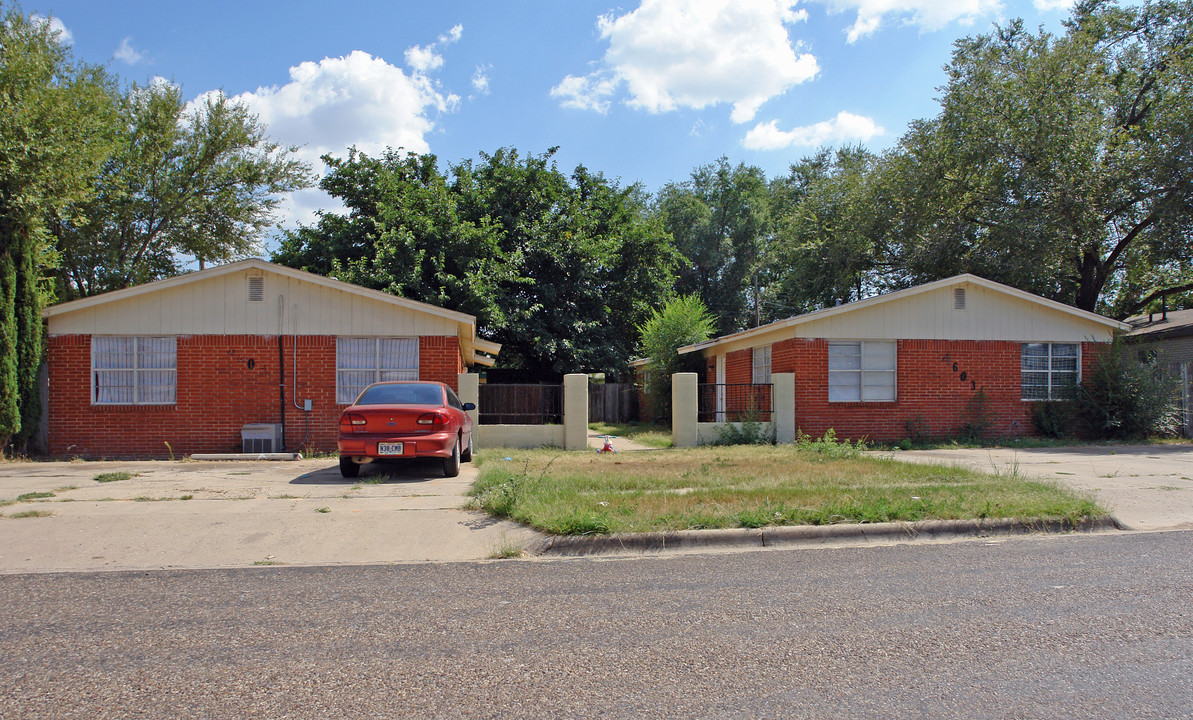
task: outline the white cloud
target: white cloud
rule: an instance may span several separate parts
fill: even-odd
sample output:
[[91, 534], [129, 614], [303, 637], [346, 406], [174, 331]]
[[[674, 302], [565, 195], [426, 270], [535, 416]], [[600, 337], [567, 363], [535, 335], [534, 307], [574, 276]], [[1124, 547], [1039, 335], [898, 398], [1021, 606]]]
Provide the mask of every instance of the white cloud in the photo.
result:
[[724, 102], [733, 105], [731, 119], [736, 123], [749, 122], [763, 103], [814, 77], [820, 70], [813, 54], [796, 52], [801, 47], [790, 40], [786, 26], [806, 19], [806, 12], [793, 10], [797, 0], [643, 0], [638, 9], [618, 17], [611, 14], [598, 19], [600, 36], [610, 43], [599, 68], [586, 76], [568, 75], [550, 91], [564, 106], [606, 112], [617, 89], [624, 85], [629, 95], [627, 105], [654, 113], [666, 112], [682, 108], [699, 109]]
[[775, 120], [758, 124], [747, 133], [742, 143], [744, 147], [754, 150], [778, 150], [794, 146], [805, 147], [816, 147], [824, 144], [857, 141], [866, 141], [885, 132], [883, 128], [876, 125], [873, 119], [843, 111], [830, 121], [824, 121], [807, 126], [796, 127], [788, 131], [779, 130]]
[[477, 66], [471, 80], [471, 85], [476, 92], [482, 95], [487, 95], [490, 91], [488, 73], [492, 68], [492, 65], [485, 65], [483, 66]]
[[[459, 96], [443, 91], [435, 81], [422, 72], [408, 72], [360, 50], [346, 56], [302, 63], [290, 69], [290, 82], [281, 86], [264, 87], [238, 95], [234, 99], [245, 103], [264, 123], [271, 138], [285, 145], [301, 145], [297, 155], [318, 170], [323, 167], [319, 157], [325, 153], [342, 157], [351, 145], [372, 156], [378, 156], [388, 148], [424, 153], [431, 149], [426, 137], [434, 130], [434, 113], [452, 111], [459, 102]], [[314, 210], [332, 208], [336, 203], [320, 191], [310, 190], [292, 194], [282, 202], [280, 213], [290, 227], [294, 221], [314, 222]], [[206, 94], [192, 101], [192, 106], [207, 99]]]
[[52, 32], [56, 33], [59, 41], [64, 45], [69, 45], [73, 44], [73, 34], [58, 17], [47, 18], [36, 13], [32, 13], [29, 17], [32, 22], [37, 23], [43, 23], [48, 22]]
[[[938, 30], [954, 22], [967, 25], [979, 20], [997, 16], [1002, 10], [1002, 0], [820, 0], [834, 12], [857, 11], [855, 23], [846, 31], [849, 44], [876, 31], [886, 19], [894, 17], [927, 31]], [[1037, 4], [1063, 2], [1067, 0], [1034, 0]]]
[[462, 35], [463, 27], [459, 24], [452, 28], [446, 33], [439, 36], [437, 42], [424, 47], [416, 45], [406, 50], [405, 55], [406, 65], [418, 72], [426, 72], [443, 66], [443, 58], [437, 51], [438, 46], [451, 44], [458, 41]]
[[1033, 4], [1036, 9], [1041, 12], [1045, 12], [1070, 9], [1074, 5], [1074, 0], [1033, 0]]
[[114, 57], [130, 65], [134, 65], [140, 62], [144, 58], [143, 54], [131, 46], [131, 37], [124, 37], [114, 54]]

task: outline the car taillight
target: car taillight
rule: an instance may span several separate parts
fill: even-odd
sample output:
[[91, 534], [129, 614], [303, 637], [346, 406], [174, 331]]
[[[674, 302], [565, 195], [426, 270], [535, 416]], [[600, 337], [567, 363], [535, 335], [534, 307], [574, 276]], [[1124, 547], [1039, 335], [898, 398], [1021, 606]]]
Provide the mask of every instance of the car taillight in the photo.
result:
[[366, 422], [365, 418], [359, 414], [351, 413], [346, 413], [341, 416], [340, 423], [340, 428], [341, 432], [360, 432], [364, 431]]
[[417, 422], [420, 425], [445, 425], [449, 422], [449, 417], [446, 413], [440, 412], [434, 412], [430, 413], [424, 413], [418, 417]]

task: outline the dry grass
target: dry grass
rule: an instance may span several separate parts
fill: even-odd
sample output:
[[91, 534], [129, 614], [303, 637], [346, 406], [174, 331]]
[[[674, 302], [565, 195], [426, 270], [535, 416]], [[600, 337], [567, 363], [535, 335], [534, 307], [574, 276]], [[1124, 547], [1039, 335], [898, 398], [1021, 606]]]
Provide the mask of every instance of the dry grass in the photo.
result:
[[1014, 472], [992, 475], [941, 465], [914, 465], [867, 457], [834, 457], [794, 446], [709, 447], [607, 455], [553, 451], [490, 451], [480, 455], [481, 472], [471, 492], [478, 507], [556, 534], [574, 534], [852, 522], [873, 522], [1000, 517], [1073, 519], [1106, 515], [1091, 499], [1077, 496], [1055, 484], [1028, 480]]

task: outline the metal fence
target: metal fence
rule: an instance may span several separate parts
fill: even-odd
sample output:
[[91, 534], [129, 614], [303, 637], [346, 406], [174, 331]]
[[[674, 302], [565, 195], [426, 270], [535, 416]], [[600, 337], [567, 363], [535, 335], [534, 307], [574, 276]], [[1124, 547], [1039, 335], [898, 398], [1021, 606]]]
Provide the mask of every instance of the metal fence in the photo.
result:
[[537, 425], [562, 423], [563, 413], [563, 385], [513, 384], [480, 384], [478, 390], [478, 420], [480, 424], [498, 425], [517, 424]]
[[698, 422], [741, 422], [745, 421], [768, 422], [772, 420], [773, 404], [772, 384], [747, 384], [699, 384], [698, 389]]

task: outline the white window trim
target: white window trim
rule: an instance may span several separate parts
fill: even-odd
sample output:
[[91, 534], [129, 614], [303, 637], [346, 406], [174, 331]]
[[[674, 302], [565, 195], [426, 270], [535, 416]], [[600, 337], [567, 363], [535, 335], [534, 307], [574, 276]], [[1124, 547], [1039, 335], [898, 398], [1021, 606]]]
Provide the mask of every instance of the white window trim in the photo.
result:
[[[772, 351], [770, 345], [752, 348], [752, 358], [751, 363], [752, 371], [751, 376], [752, 384], [771, 384], [772, 380]], [[764, 378], [760, 379], [760, 368], [758, 361], [762, 354], [765, 354]]]
[[[372, 372], [372, 379], [369, 384], [380, 381], [382, 372], [413, 372], [415, 381], [420, 378], [421, 349], [418, 336], [337, 336], [335, 392], [337, 405], [350, 405], [357, 395], [345, 401], [341, 399], [341, 372]], [[411, 340], [415, 343], [414, 368], [381, 368], [381, 344], [382, 340]], [[371, 368], [340, 368], [340, 351], [339, 344], [341, 340], [371, 340], [373, 344], [373, 362]]]
[[[855, 341], [835, 340], [829, 342], [828, 345], [844, 345], [857, 346], [859, 353], [859, 366], [856, 370], [850, 369], [843, 369], [833, 370], [830, 365], [827, 369], [827, 373], [847, 373], [856, 374], [858, 381], [858, 400], [836, 400], [828, 399], [829, 403], [835, 404], [844, 403], [890, 403], [898, 401], [898, 342], [893, 340], [870, 341], [860, 340]], [[894, 350], [894, 367], [889, 370], [867, 370], [862, 367], [866, 344], [890, 344]], [[866, 374], [890, 374], [893, 397], [889, 399], [864, 399], [865, 378]], [[829, 391], [826, 384], [826, 396]]]
[[[177, 362], [177, 336], [134, 335], [92, 335], [90, 351], [90, 363], [91, 405], [103, 407], [128, 406], [132, 405], [145, 406], [173, 406], [177, 404], [178, 385]], [[111, 368], [96, 368], [96, 342], [97, 338], [130, 338], [134, 341], [133, 356], [133, 367]], [[97, 372], [129, 372], [133, 372], [133, 400], [128, 402], [101, 401], [98, 397]], [[173, 341], [174, 368], [142, 368], [138, 366], [141, 356], [140, 342], [146, 339], [167, 339]], [[140, 377], [141, 372], [152, 372], [156, 373], [167, 372], [172, 374], [173, 399], [166, 401], [142, 401], [139, 396], [141, 388]]]
[[[1052, 348], [1056, 345], [1072, 345], [1076, 347], [1076, 361], [1075, 384], [1080, 385], [1082, 378], [1082, 343], [1078, 342], [1025, 342], [1021, 343], [1020, 381], [1021, 397], [1021, 402], [1054, 402], [1072, 399], [1053, 396], [1053, 374], [1066, 373], [1067, 371], [1052, 370]], [[1049, 370], [1035, 370], [1026, 372], [1046, 373], [1048, 380], [1046, 398], [1029, 398], [1023, 397], [1023, 368], [1022, 364], [1024, 348], [1029, 345], [1044, 345], [1048, 347], [1049, 353]]]

